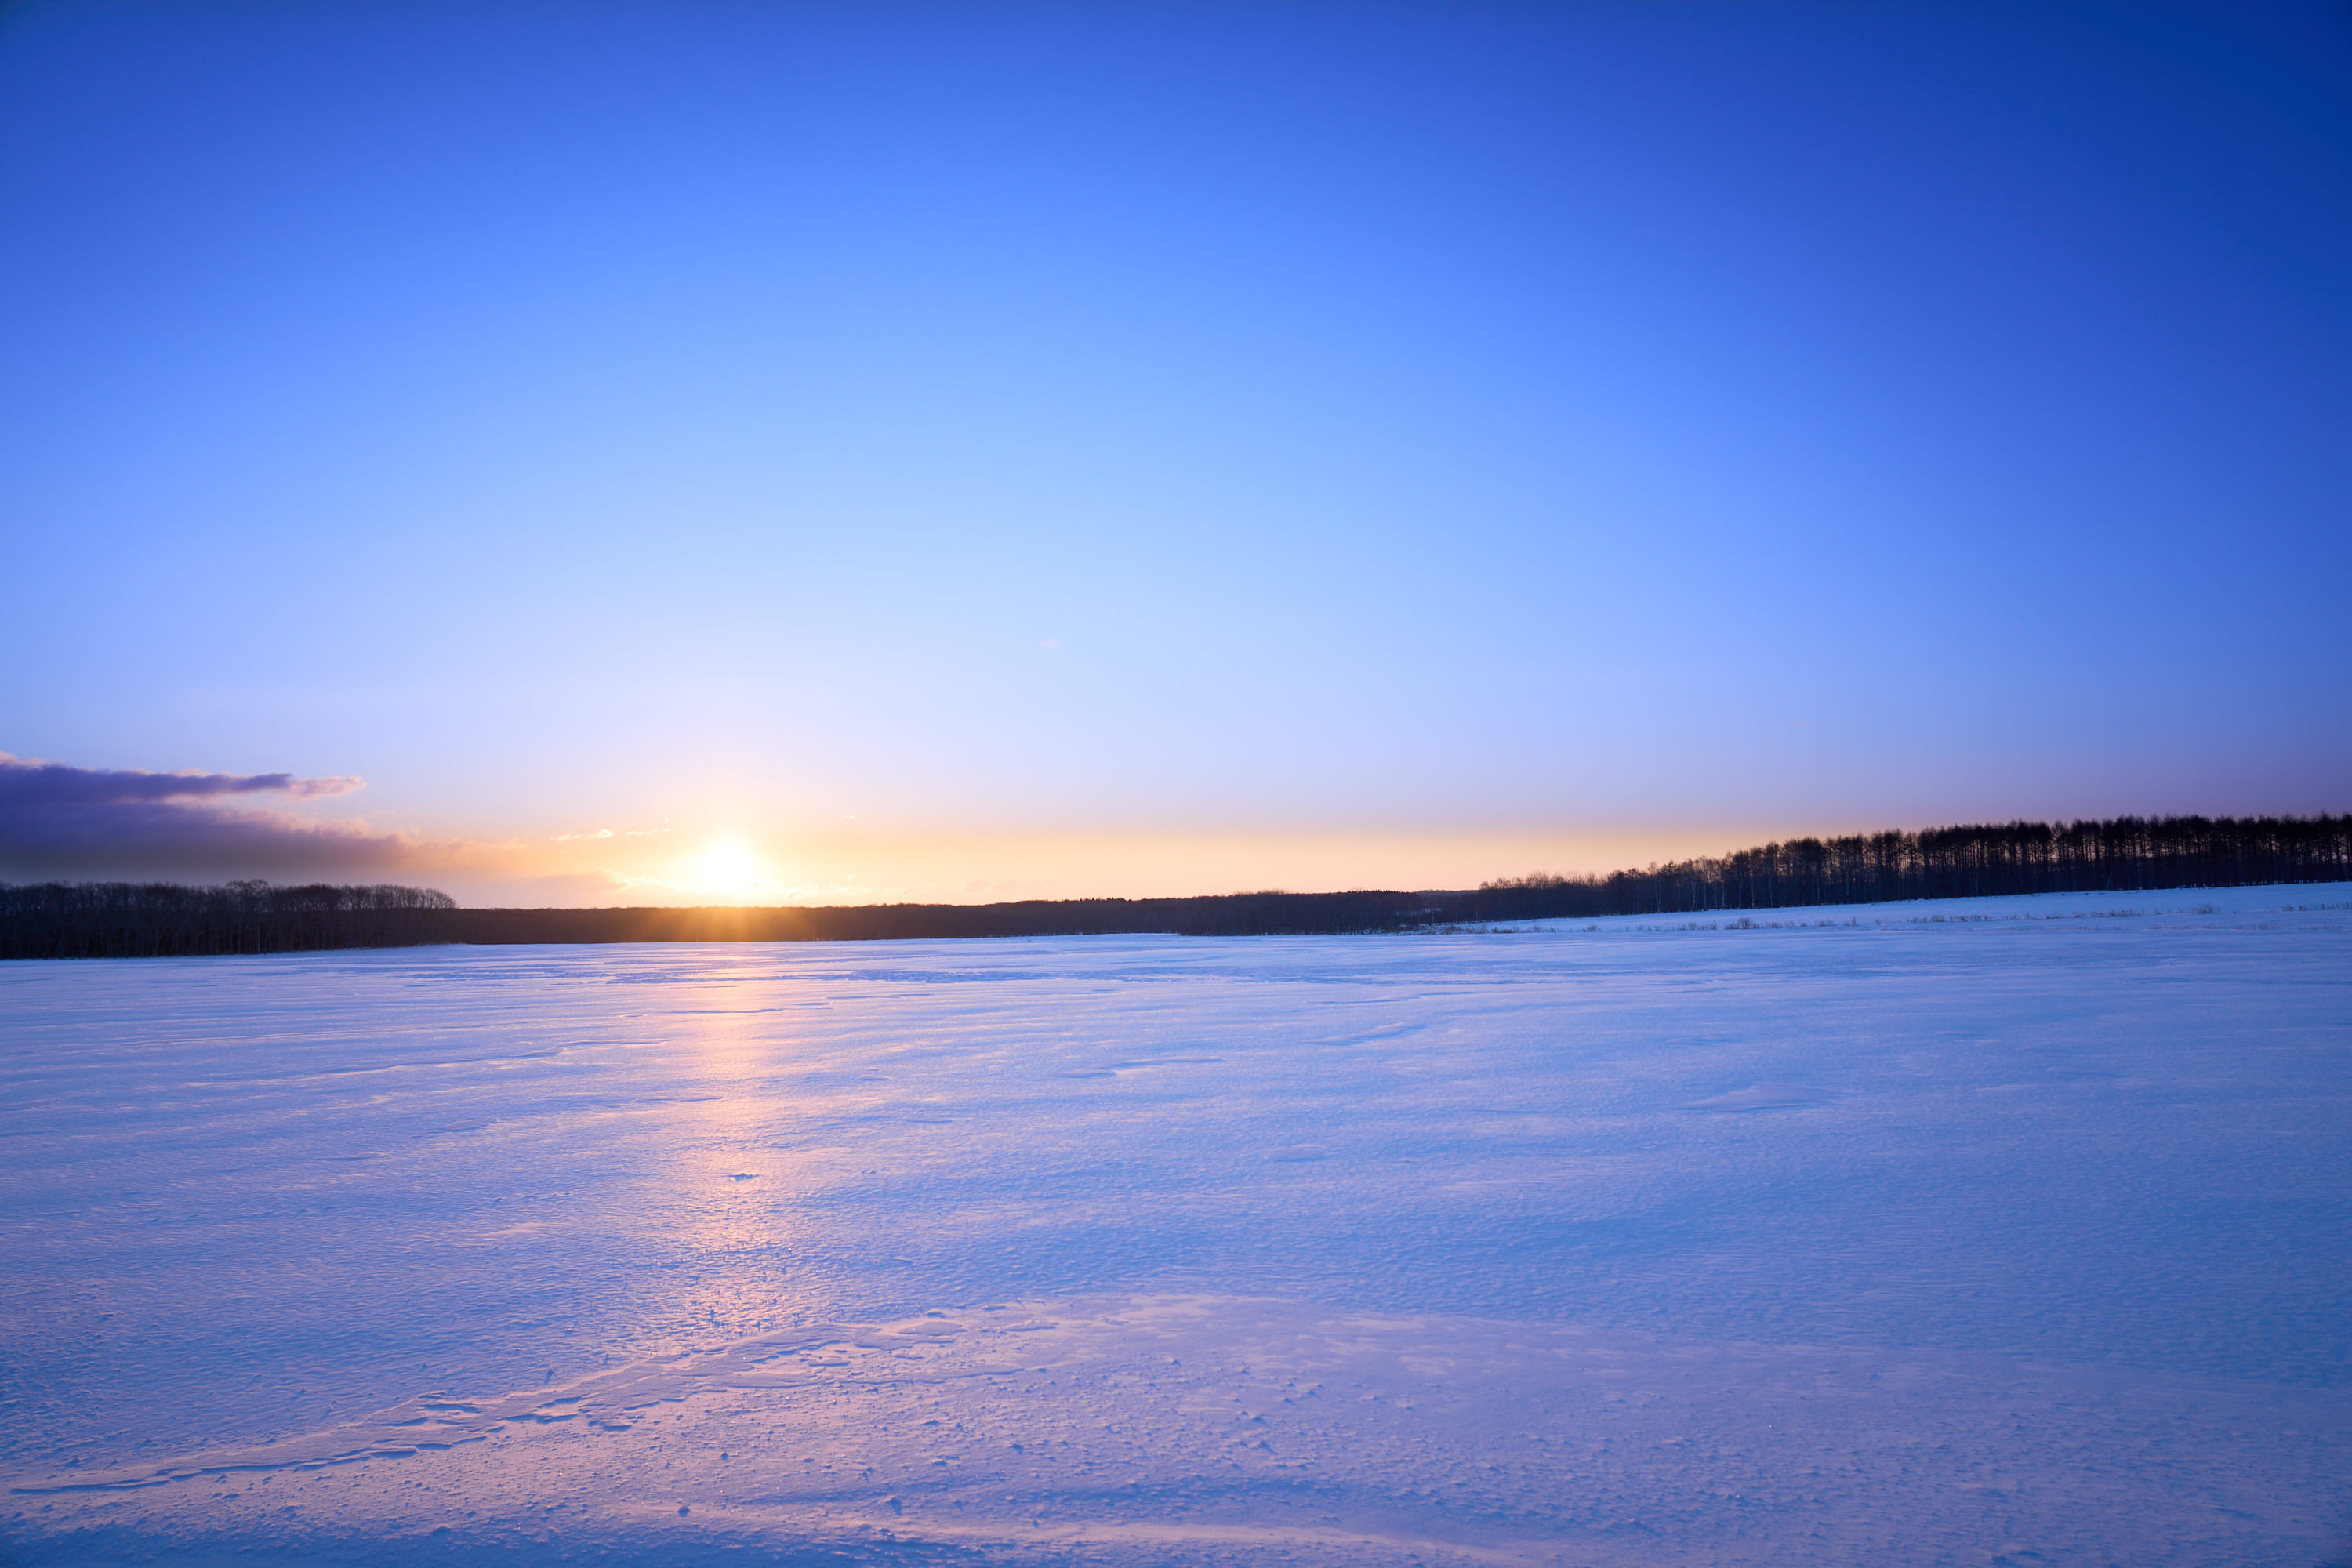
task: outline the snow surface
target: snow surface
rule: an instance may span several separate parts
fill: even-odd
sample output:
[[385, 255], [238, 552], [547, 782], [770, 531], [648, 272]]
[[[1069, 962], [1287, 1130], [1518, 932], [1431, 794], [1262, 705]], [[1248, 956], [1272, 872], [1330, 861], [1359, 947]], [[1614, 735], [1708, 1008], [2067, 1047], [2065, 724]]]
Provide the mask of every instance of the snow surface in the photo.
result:
[[1750, 913], [1383, 937], [492, 948], [0, 966], [3, 1562], [617, 1562], [2319, 1564], [2347, 1548], [2352, 1462], [2352, 885]]

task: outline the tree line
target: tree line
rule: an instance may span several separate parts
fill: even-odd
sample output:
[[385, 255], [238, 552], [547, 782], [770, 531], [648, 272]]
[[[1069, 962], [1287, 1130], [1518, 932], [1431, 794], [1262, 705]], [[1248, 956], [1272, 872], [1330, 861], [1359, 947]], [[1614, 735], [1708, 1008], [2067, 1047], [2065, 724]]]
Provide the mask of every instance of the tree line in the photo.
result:
[[2352, 815], [2307, 817], [2127, 816], [2053, 824], [2020, 821], [1795, 840], [1580, 880], [1583, 909], [1565, 912], [1666, 913], [2063, 892], [2111, 892], [2352, 879]]
[[1496, 879], [1470, 891], [1254, 892], [1194, 898], [766, 908], [460, 909], [443, 892], [399, 887], [273, 887], [257, 880], [210, 888], [122, 883], [0, 885], [0, 957], [41, 958], [240, 953], [455, 942], [488, 944], [704, 941], [837, 941], [1157, 933], [1223, 936], [1369, 932], [1482, 921], [1696, 912], [2021, 894], [2352, 880], [2352, 815], [2305, 817], [2126, 817], [2053, 825], [2021, 821], [1789, 841], [1603, 876], [1533, 875]]
[[456, 901], [444, 892], [395, 886], [272, 886], [259, 879], [207, 887], [130, 882], [0, 884], [0, 958], [132, 957], [278, 952], [334, 948], [407, 946], [453, 941]]
[[703, 908], [617, 908], [562, 910], [463, 910], [457, 916], [457, 941], [486, 943], [724, 941], [885, 940], [1105, 934], [1248, 935], [1331, 934], [1402, 929], [1428, 920], [1427, 894], [1360, 890], [1320, 895], [1270, 891], [1187, 898], [1029, 900], [978, 905], [905, 903], [845, 907]]
[[1373, 891], [1304, 894], [1274, 891], [1177, 899], [1032, 900], [985, 905], [894, 904], [844, 907], [662, 907], [572, 909], [461, 909], [444, 892], [406, 888], [310, 886], [278, 889], [257, 881], [214, 887], [120, 883], [0, 884], [0, 958], [145, 957], [462, 942], [488, 944], [746, 941], [836, 941], [1138, 933], [1202, 935], [1328, 934], [1402, 929], [1428, 919], [1424, 894]]

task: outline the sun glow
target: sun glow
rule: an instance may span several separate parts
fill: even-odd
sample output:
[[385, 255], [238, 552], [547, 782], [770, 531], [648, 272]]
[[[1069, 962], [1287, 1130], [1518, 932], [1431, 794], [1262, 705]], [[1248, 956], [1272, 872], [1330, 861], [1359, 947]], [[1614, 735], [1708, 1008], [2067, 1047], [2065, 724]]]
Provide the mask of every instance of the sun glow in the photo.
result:
[[698, 891], [726, 898], [748, 897], [765, 879], [764, 869], [753, 853], [739, 842], [722, 839], [707, 847], [693, 862], [692, 882]]

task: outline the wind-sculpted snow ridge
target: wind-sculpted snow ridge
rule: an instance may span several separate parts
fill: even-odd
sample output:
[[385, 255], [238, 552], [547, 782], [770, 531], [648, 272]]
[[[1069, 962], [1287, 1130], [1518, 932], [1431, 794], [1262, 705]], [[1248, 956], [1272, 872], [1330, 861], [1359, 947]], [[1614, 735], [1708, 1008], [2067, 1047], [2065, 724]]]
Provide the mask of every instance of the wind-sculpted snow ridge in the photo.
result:
[[[181, 1484], [137, 1516], [141, 1536], [175, 1538], [204, 1527], [253, 1549], [286, 1552], [322, 1540], [395, 1540], [478, 1520], [500, 1550], [560, 1518], [569, 1549], [640, 1547], [649, 1521], [670, 1548], [712, 1543], [1073, 1550], [1088, 1561], [1153, 1562], [1277, 1547], [1302, 1560], [1625, 1564], [1727, 1552], [1737, 1562], [1887, 1561], [1959, 1529], [2010, 1542], [2015, 1562], [2087, 1560], [2105, 1551], [2139, 1563], [2223, 1552], [2326, 1478], [2340, 1396], [2002, 1367], [1937, 1353], [1664, 1342], [1559, 1325], [1322, 1311], [1279, 1300], [1160, 1297], [994, 1305], [861, 1327], [820, 1325], [606, 1370], [557, 1388], [476, 1402], [430, 1394], [331, 1431], [121, 1471], [20, 1481], [17, 1496], [128, 1492]], [[2184, 1422], [2204, 1434], [2204, 1452], [2185, 1460], [2171, 1446]], [[2147, 1496], [2131, 1478], [2152, 1464], [2168, 1477], [2161, 1497]]]
[[2150, 900], [1952, 901], [1864, 923], [1496, 931], [1381, 938], [485, 950], [26, 964], [1, 972], [0, 1563], [558, 1563], [1585, 1564], [2324, 1564], [2352, 1526], [2352, 888], [2294, 887]]
[[595, 1373], [555, 1390], [521, 1393], [470, 1403], [436, 1390], [352, 1423], [278, 1442], [193, 1455], [152, 1467], [110, 1472], [58, 1472], [45, 1481], [17, 1484], [11, 1490], [21, 1495], [135, 1489], [202, 1476], [324, 1467], [374, 1458], [404, 1458], [482, 1440], [515, 1422], [544, 1425], [578, 1419], [604, 1430], [627, 1430], [645, 1408], [716, 1388], [774, 1387], [815, 1377], [765, 1364], [804, 1352], [839, 1347], [896, 1351], [914, 1342], [959, 1331], [936, 1323], [937, 1314], [905, 1328], [861, 1328], [824, 1324], [804, 1331], [765, 1335], [702, 1353], [682, 1353]]

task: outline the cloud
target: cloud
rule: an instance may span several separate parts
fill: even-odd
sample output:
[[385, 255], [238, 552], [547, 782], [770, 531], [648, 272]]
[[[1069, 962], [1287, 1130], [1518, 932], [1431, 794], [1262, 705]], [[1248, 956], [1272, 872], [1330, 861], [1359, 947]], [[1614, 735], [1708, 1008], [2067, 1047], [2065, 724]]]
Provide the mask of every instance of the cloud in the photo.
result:
[[169, 802], [255, 794], [282, 794], [297, 799], [348, 795], [365, 786], [357, 777], [299, 778], [289, 773], [243, 775], [194, 772], [155, 773], [143, 770], [95, 770], [26, 761], [0, 752], [0, 807]]
[[0, 752], [0, 875], [44, 878], [174, 876], [379, 876], [420, 868], [447, 848], [373, 830], [364, 821], [323, 821], [274, 810], [236, 809], [216, 803], [239, 795], [305, 800], [348, 795], [363, 786], [357, 777], [302, 778], [288, 773], [237, 775], [214, 773], [88, 769], [17, 758]]

